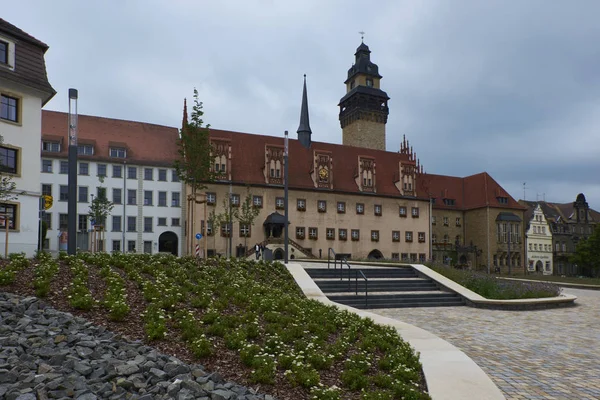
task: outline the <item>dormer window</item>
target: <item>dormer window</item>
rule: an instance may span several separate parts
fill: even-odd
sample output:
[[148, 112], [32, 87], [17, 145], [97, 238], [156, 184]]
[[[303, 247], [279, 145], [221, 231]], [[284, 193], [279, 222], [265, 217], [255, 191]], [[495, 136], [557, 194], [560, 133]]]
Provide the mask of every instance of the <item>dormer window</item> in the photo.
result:
[[508, 204], [508, 197], [498, 196], [497, 199], [498, 203], [501, 204]]
[[117, 147], [111, 147], [109, 150], [109, 156], [115, 158], [126, 158], [126, 153], [127, 153], [125, 148]]
[[455, 199], [450, 199], [444, 198], [443, 201], [446, 206], [455, 206]]
[[8, 50], [9, 46], [7, 42], [3, 41], [0, 40], [0, 63], [4, 64], [8, 64]]
[[371, 159], [364, 158], [360, 158], [359, 163], [360, 179], [356, 184], [360, 183], [363, 191], [367, 191], [371, 192], [374, 191], [375, 181], [375, 160]]
[[42, 144], [42, 151], [51, 152], [60, 152], [60, 147], [61, 147], [59, 142], [45, 141], [43, 141]]
[[90, 156], [94, 154], [94, 146], [90, 144], [79, 144], [78, 147], [78, 155], [90, 155]]

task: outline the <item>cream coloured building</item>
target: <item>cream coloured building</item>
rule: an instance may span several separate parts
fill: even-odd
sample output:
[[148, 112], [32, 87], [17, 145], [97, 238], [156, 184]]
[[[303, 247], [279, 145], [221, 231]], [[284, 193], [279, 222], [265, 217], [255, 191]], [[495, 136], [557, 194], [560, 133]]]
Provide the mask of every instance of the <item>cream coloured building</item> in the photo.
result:
[[544, 213], [539, 204], [538, 204], [525, 215], [530, 217], [526, 232], [526, 246], [527, 272], [543, 273], [545, 275], [553, 275], [553, 257], [552, 234], [549, 224], [545, 217]]

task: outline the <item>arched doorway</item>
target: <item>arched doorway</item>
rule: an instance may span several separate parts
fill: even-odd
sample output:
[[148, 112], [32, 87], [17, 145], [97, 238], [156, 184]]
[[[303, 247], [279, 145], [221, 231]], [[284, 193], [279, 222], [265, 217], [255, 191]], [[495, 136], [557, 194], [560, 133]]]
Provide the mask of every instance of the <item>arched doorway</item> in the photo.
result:
[[379, 250], [375, 249], [376, 250], [373, 250], [369, 253], [367, 258], [370, 259], [374, 259], [378, 260], [379, 259], [383, 259], [383, 255]]
[[535, 271], [538, 273], [543, 273], [543, 265], [542, 261], [538, 260], [535, 265]]
[[466, 254], [465, 256], [464, 254], [460, 256], [459, 260], [459, 264], [464, 265], [468, 264], [467, 263], [467, 259]]
[[158, 247], [159, 252], [168, 252], [176, 256], [178, 255], [178, 238], [175, 233], [171, 231], [166, 231], [168, 232], [164, 232], [159, 236]]
[[282, 248], [278, 248], [274, 251], [273, 255], [273, 259], [276, 260], [280, 260], [284, 259], [284, 250], [280, 249]]

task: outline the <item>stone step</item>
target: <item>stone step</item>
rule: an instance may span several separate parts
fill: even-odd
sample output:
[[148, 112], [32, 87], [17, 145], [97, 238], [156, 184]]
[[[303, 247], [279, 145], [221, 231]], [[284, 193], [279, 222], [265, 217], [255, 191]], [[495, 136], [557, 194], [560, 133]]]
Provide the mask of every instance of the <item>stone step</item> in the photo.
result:
[[430, 307], [449, 307], [464, 306], [465, 304], [461, 300], [437, 302], [381, 302], [383, 303], [373, 302], [369, 299], [365, 302], [364, 296], [362, 299], [358, 299], [355, 301], [340, 302], [341, 304], [360, 309], [372, 309], [395, 308], [407, 308]]
[[305, 269], [311, 278], [333, 278], [342, 276], [347, 278], [349, 273], [352, 278], [356, 276], [356, 271], [360, 270], [368, 278], [402, 278], [417, 277], [417, 275], [412, 268], [366, 268], [362, 269], [358, 267], [353, 267], [350, 271], [346, 268], [340, 270], [339, 267], [337, 269], [329, 268], [307, 268]]

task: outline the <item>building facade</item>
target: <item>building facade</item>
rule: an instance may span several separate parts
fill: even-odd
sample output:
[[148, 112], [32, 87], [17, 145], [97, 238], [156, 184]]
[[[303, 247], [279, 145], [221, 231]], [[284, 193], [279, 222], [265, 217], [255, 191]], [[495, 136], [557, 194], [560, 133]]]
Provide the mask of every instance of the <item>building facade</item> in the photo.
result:
[[[40, 200], [40, 171], [39, 144], [41, 133], [42, 107], [56, 94], [47, 79], [44, 56], [49, 46], [0, 18], [0, 134], [3, 138], [3, 142], [0, 146], [0, 165], [2, 175], [10, 177], [16, 185], [16, 190], [6, 198], [0, 200], [0, 230], [4, 231], [8, 223], [8, 253], [24, 252], [28, 256], [33, 256], [38, 246], [40, 227], [39, 216]], [[4, 249], [6, 243], [4, 233], [0, 237], [0, 248]]]
[[548, 275], [553, 275], [553, 248], [552, 233], [549, 225], [539, 204], [527, 210], [525, 214], [527, 222], [526, 230], [525, 234], [526, 238], [527, 272]]
[[[53, 197], [53, 205], [44, 215], [48, 230], [46, 245], [51, 251], [66, 249], [66, 232], [69, 218], [77, 218], [78, 234], [77, 247], [83, 250], [92, 250], [93, 224], [103, 227], [102, 239], [95, 246], [95, 250], [146, 253], [169, 252], [181, 256], [183, 247], [184, 201], [183, 187], [173, 167], [173, 163], [177, 156], [178, 129], [145, 123], [79, 115], [77, 213], [76, 217], [67, 214], [68, 190], [68, 164], [67, 113], [42, 111], [41, 174], [38, 191]], [[91, 203], [96, 196], [104, 196], [115, 205], [106, 221], [92, 221], [89, 216]]]
[[583, 193], [579, 193], [576, 197], [575, 201], [571, 203], [554, 203], [542, 201], [535, 202], [521, 200], [521, 204], [525, 205], [530, 209], [534, 209], [539, 206], [543, 213], [545, 219], [548, 221], [552, 236], [552, 255], [553, 273], [557, 275], [567, 275], [571, 276], [584, 275], [590, 275], [592, 271], [587, 271], [582, 267], [572, 263], [570, 260], [576, 249], [577, 244], [582, 240], [587, 238], [593, 233], [595, 228], [600, 222], [600, 213], [590, 208]]
[[432, 257], [434, 261], [474, 269], [503, 273], [524, 273], [525, 260], [523, 226], [525, 208], [514, 199], [486, 172], [462, 178], [424, 173], [420, 178], [419, 192], [421, 197], [429, 197], [432, 204]]

